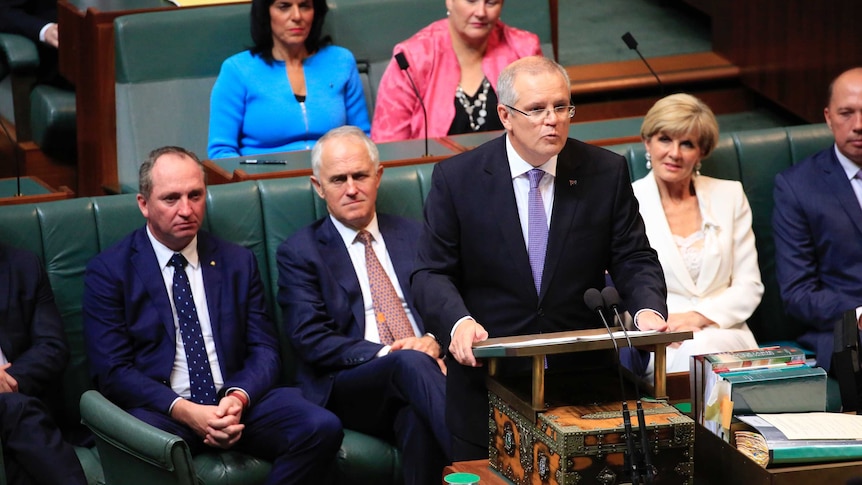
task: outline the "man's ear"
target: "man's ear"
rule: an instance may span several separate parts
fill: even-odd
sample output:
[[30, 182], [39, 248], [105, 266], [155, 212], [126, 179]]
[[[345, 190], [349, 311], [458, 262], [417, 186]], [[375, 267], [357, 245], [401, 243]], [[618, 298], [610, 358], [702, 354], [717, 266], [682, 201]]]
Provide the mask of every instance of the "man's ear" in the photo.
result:
[[497, 113], [500, 119], [502, 124], [507, 131], [511, 131], [512, 126], [511, 125], [511, 121], [510, 119], [511, 113], [503, 104], [497, 104]]
[[310, 178], [311, 182], [315, 189], [319, 197], [322, 199], [324, 198], [324, 192], [319, 180], [313, 175]]

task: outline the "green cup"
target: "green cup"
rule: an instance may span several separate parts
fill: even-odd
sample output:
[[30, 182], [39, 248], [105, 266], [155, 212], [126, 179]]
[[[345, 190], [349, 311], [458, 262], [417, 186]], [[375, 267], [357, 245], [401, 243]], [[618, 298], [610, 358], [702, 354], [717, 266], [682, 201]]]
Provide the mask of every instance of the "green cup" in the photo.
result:
[[444, 479], [445, 483], [451, 485], [479, 485], [479, 476], [475, 474], [469, 473], [457, 472], [459, 473], [451, 473], [445, 476]]

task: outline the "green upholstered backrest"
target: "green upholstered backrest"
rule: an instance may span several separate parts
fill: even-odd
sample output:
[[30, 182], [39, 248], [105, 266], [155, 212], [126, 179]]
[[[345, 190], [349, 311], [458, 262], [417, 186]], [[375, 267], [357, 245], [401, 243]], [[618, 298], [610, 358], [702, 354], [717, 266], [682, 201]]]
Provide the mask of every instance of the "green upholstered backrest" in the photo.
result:
[[[814, 153], [829, 146], [833, 141], [831, 133], [824, 123], [783, 128], [773, 128], [729, 133], [722, 135], [714, 153], [703, 162], [702, 173], [713, 177], [741, 181], [752, 210], [752, 224], [755, 235], [762, 280], [766, 289], [760, 305], [748, 323], [759, 342], [793, 340], [801, 332], [801, 324], [787, 317], [783, 310], [775, 274], [775, 251], [771, 221], [774, 204], [773, 197], [773, 183], [776, 174]], [[633, 181], [646, 175], [645, 158], [645, 148], [641, 142], [607, 147], [626, 157]]]
[[133, 14], [119, 17], [114, 22], [116, 77], [117, 150], [118, 178], [121, 186], [137, 186], [137, 167], [152, 149], [166, 145], [184, 146], [201, 156], [206, 156], [208, 133], [210, 93], [223, 61], [228, 57], [251, 47], [249, 3]]

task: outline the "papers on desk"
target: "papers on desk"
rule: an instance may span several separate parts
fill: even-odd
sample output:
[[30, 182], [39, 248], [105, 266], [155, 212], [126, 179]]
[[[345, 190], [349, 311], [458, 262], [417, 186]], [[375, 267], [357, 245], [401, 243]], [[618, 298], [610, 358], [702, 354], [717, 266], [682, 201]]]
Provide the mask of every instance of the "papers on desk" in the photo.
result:
[[833, 413], [811, 413], [762, 414], [737, 416], [738, 419], [750, 427], [752, 431], [735, 431], [736, 448], [764, 468], [776, 464], [828, 462], [862, 459], [862, 416]]
[[[816, 412], [808, 413], [758, 414], [757, 416], [777, 428], [790, 440], [862, 440], [862, 416], [839, 413]], [[741, 416], [740, 419], [747, 422], [745, 418], [752, 418], [748, 416]]]
[[[519, 348], [560, 344], [582, 341], [589, 341], [610, 340], [608, 333], [599, 333], [601, 334], [589, 335], [567, 336], [552, 338], [537, 338], [513, 342], [502, 343], [481, 347], [484, 349], [494, 349]], [[647, 331], [634, 331], [628, 333], [631, 335], [637, 334], [639, 336], [661, 333], [653, 329]], [[613, 332], [614, 339], [625, 339], [625, 334], [621, 331]]]

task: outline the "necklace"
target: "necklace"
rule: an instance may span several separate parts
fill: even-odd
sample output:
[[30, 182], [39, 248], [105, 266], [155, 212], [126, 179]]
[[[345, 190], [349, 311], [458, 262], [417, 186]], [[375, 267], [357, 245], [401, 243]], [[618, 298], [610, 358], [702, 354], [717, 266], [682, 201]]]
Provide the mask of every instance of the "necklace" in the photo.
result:
[[471, 101], [460, 85], [456, 89], [456, 98], [461, 104], [465, 110], [469, 121], [471, 130], [475, 132], [479, 130], [486, 120], [487, 114], [487, 96], [490, 88], [490, 84], [486, 77], [482, 80], [481, 91], [477, 95], [475, 99]]

